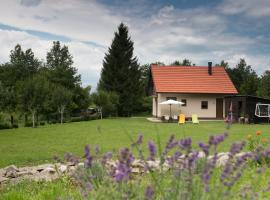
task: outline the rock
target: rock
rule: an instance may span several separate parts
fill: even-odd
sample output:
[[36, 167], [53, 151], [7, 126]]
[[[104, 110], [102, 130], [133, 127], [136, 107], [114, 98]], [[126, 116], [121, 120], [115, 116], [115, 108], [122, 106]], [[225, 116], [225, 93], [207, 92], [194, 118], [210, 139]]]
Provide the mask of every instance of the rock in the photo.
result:
[[138, 168], [132, 168], [132, 171], [131, 172], [135, 174], [138, 174], [143, 173], [141, 172], [143, 171]]
[[60, 165], [59, 170], [61, 173], [65, 173], [66, 172], [68, 167], [65, 165]]
[[4, 177], [6, 172], [4, 169], [0, 169], [0, 177]]
[[81, 162], [76, 165], [79, 167], [84, 167], [85, 165], [85, 164]]
[[50, 170], [52, 169], [46, 169], [48, 170], [44, 170], [39, 173], [34, 174], [34, 175], [29, 177], [29, 179], [36, 181], [51, 181], [56, 179], [60, 177], [59, 176], [57, 173], [51, 173]]
[[203, 151], [199, 151], [201, 152], [198, 152], [198, 157], [199, 159], [204, 158], [206, 157], [205, 153]]
[[47, 168], [54, 168], [54, 165], [50, 164], [45, 164], [37, 166], [35, 168], [36, 171], [40, 172], [46, 169]]
[[17, 173], [17, 177], [29, 175], [33, 175], [34, 173], [30, 171], [20, 171]]
[[132, 167], [137, 168], [143, 168], [144, 170], [145, 164], [143, 161], [139, 160], [134, 160], [133, 164], [132, 162]]
[[9, 166], [4, 169], [5, 171], [5, 172], [4, 176], [8, 178], [16, 178], [17, 176], [17, 172], [19, 171], [17, 167], [14, 165], [10, 165], [12, 166]]
[[224, 154], [224, 155], [218, 158], [216, 164], [217, 167], [220, 167], [225, 166], [225, 165], [227, 162], [229, 158], [229, 155], [228, 154]]
[[10, 178], [2, 177], [0, 175], [0, 185], [8, 181], [9, 179]]
[[228, 155], [228, 153], [222, 152], [218, 153], [217, 156], [218, 158]]
[[54, 174], [56, 171], [57, 170], [53, 167], [49, 167], [45, 168], [42, 172], [46, 173], [47, 172], [51, 174]]
[[147, 164], [150, 169], [155, 169], [159, 168], [159, 161], [153, 161], [149, 160], [151, 161], [147, 161]]

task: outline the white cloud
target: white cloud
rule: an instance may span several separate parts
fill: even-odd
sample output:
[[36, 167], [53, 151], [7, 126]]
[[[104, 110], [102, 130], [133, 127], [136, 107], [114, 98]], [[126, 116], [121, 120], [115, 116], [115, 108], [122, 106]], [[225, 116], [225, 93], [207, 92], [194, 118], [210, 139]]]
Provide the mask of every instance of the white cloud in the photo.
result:
[[219, 7], [219, 8], [224, 14], [228, 15], [243, 14], [246, 16], [259, 18], [261, 17], [265, 17], [270, 16], [270, 1], [268, 0], [225, 0]]
[[122, 20], [107, 9], [94, 1], [60, 0], [56, 1], [50, 0], [43, 1], [34, 7], [27, 7], [20, 4], [16, 0], [4, 1], [2, 0], [0, 10], [0, 23], [11, 25], [23, 29], [38, 30], [36, 31], [48, 32], [53, 34], [62, 35], [74, 39], [84, 41], [92, 41], [106, 46], [111, 40], [113, 32], [121, 21]]
[[[82, 75], [82, 79], [83, 85], [90, 85], [94, 87], [97, 83], [101, 68], [102, 64], [101, 64], [104, 54], [104, 48], [97, 47], [85, 44], [81, 42], [73, 41], [71, 42], [61, 43], [68, 46], [71, 54], [73, 55], [74, 62], [74, 66], [78, 69], [78, 73]], [[9, 58], [10, 51], [14, 48], [16, 44], [20, 44], [24, 50], [31, 48], [35, 54], [39, 59], [46, 60], [46, 55], [52, 46], [53, 41], [43, 40], [39, 38], [22, 31], [16, 31], [0, 30], [0, 41], [1, 45], [0, 52], [0, 59], [1, 63], [8, 62]]]

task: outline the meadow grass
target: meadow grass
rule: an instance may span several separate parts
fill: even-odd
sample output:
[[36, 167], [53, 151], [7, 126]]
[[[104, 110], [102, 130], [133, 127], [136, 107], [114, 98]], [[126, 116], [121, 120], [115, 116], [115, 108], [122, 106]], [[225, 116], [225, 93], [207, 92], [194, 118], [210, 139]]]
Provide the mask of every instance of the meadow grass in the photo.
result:
[[[83, 155], [83, 147], [88, 143], [91, 147], [97, 144], [101, 147], [101, 152], [105, 152], [109, 151], [116, 152], [119, 148], [127, 146], [128, 147], [131, 143], [127, 133], [135, 140], [140, 133], [144, 135], [144, 141], [151, 140], [156, 141], [157, 133], [160, 135], [161, 142], [165, 144], [171, 134], [175, 134], [176, 138], [191, 137], [196, 146], [198, 141], [207, 141], [208, 136], [223, 133], [227, 131], [224, 122], [202, 122], [196, 125], [192, 124], [179, 125], [175, 123], [153, 123], [148, 121], [144, 118], [115, 118], [113, 119], [93, 120], [93, 121], [69, 123], [63, 124], [48, 125], [37, 128], [28, 128], [24, 127], [16, 129], [4, 130], [0, 130], [0, 168], [12, 164], [19, 166], [35, 165], [35, 164], [51, 162], [54, 155], [62, 157], [67, 152], [71, 152], [78, 155]], [[232, 143], [236, 141], [245, 140], [248, 134], [254, 134], [259, 129], [265, 137], [270, 138], [270, 125], [248, 125], [234, 124], [229, 131], [230, 135], [219, 148], [218, 151], [228, 151]], [[146, 149], [146, 142], [143, 147]]]

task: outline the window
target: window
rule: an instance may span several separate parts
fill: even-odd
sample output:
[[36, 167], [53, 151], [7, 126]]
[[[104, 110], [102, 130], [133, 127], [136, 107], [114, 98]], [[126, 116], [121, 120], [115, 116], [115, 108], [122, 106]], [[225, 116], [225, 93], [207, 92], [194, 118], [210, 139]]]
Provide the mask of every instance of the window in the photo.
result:
[[201, 109], [208, 109], [208, 101], [201, 101]]
[[175, 97], [166, 97], [166, 100], [171, 100], [169, 99], [174, 100], [176, 101], [178, 99]]
[[185, 99], [181, 99], [181, 102], [185, 104], [180, 105], [183, 106], [187, 106], [187, 100]]

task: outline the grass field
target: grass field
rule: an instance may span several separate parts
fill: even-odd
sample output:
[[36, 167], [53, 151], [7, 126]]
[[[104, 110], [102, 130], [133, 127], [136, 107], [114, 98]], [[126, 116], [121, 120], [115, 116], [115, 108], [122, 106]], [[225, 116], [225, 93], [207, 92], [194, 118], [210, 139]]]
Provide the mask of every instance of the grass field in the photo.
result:
[[[175, 134], [177, 138], [186, 137], [190, 137], [195, 141], [206, 141], [210, 135], [222, 133], [226, 131], [224, 122], [201, 122], [199, 125], [187, 124], [180, 126], [175, 123], [153, 123], [148, 121], [144, 118], [117, 118], [115, 119], [108, 119], [64, 124], [50, 125], [37, 128], [22, 128], [7, 130], [0, 130], [0, 168], [12, 164], [20, 166], [31, 165], [42, 163], [50, 162], [54, 155], [62, 156], [67, 152], [71, 152], [82, 156], [84, 146], [89, 143], [91, 147], [99, 143], [102, 152], [113, 151], [117, 151], [120, 147], [129, 146], [131, 142], [127, 135], [128, 132], [135, 140], [140, 133], [144, 134], [144, 140], [155, 140], [158, 132], [164, 145], [171, 134]], [[270, 138], [270, 125], [246, 125], [234, 124], [229, 131], [230, 135], [220, 147], [219, 151], [227, 151], [233, 141], [245, 140], [248, 134], [253, 134], [259, 129], [266, 137]]]

